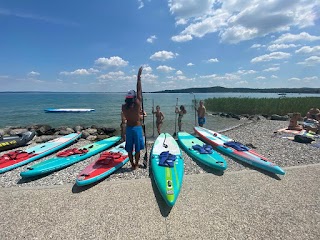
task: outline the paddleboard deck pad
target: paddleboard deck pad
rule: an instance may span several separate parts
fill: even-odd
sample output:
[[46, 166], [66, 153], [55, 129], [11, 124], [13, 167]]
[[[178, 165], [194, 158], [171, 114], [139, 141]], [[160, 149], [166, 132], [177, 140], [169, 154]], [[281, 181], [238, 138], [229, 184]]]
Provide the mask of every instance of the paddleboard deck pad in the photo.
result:
[[222, 152], [227, 155], [228, 155], [253, 166], [276, 174], [284, 175], [285, 173], [283, 169], [273, 163], [265, 157], [257, 153], [253, 150], [242, 144], [234, 141], [234, 140], [226, 136], [205, 128], [201, 127], [194, 127], [195, 132], [199, 135], [201, 139], [210, 144], [218, 150]]
[[99, 181], [104, 178], [105, 178], [113, 173], [124, 165], [129, 161], [128, 153], [125, 149], [125, 141], [107, 151], [100, 154], [99, 158], [86, 167], [83, 171], [80, 172], [76, 179], [76, 184], [79, 186], [83, 186], [91, 184]]
[[33, 177], [53, 172], [67, 167], [78, 162], [86, 159], [107, 149], [113, 145], [120, 140], [120, 136], [116, 136], [101, 140], [97, 142], [89, 144], [78, 149], [68, 149], [62, 152], [60, 152], [54, 157], [36, 164], [30, 167], [28, 167], [27, 171], [21, 172], [20, 176], [24, 178]]
[[21, 166], [28, 163], [39, 159], [55, 152], [67, 146], [76, 140], [81, 136], [81, 133], [73, 133], [68, 135], [54, 139], [45, 143], [36, 145], [36, 146], [29, 148], [24, 151], [13, 151], [0, 156], [0, 174], [5, 172]]
[[172, 207], [175, 203], [177, 199], [181, 189], [184, 173], [184, 161], [182, 157], [180, 148], [174, 138], [168, 133], [163, 133], [159, 135], [155, 141], [150, 154], [151, 168], [154, 179], [160, 193], [168, 206]]
[[186, 153], [192, 158], [210, 167], [218, 170], [223, 171], [227, 168], [227, 163], [223, 157], [220, 154], [213, 150], [211, 145], [207, 145], [202, 141], [194, 136], [186, 132], [178, 132], [177, 136], [180, 144]]

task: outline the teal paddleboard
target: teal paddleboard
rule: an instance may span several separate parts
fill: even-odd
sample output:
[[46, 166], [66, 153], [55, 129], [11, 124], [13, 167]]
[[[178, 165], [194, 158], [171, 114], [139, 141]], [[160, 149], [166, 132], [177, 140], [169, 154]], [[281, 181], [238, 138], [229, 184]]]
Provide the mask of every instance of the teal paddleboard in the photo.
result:
[[[64, 148], [76, 140], [81, 136], [81, 133], [71, 133], [71, 134], [56, 138], [52, 140], [45, 143], [39, 144], [33, 147], [28, 148], [24, 151], [14, 151], [0, 156], [0, 174], [31, 162], [39, 159], [60, 150], [60, 149]], [[27, 155], [25, 157], [22, 155]], [[11, 156], [15, 156], [14, 158]]]
[[161, 133], [157, 138], [154, 143], [153, 147], [150, 154], [151, 168], [154, 178], [156, 184], [158, 188], [160, 193], [167, 204], [171, 207], [174, 205], [179, 195], [182, 184], [184, 172], [184, 161], [182, 157], [180, 148], [174, 138], [168, 133]]
[[28, 168], [28, 170], [20, 173], [21, 177], [32, 177], [40, 175], [45, 174], [65, 168], [80, 161], [84, 160], [94, 155], [107, 149], [113, 145], [122, 138], [118, 136], [105, 139], [99, 141], [79, 148], [79, 150], [87, 149], [89, 151], [81, 154], [66, 156], [68, 157], [60, 157], [56, 156], [52, 158], [34, 165]]
[[223, 157], [218, 153], [212, 149], [212, 147], [205, 144], [205, 143], [194, 136], [186, 132], [178, 132], [177, 135], [180, 145], [189, 156], [194, 159], [208, 166], [218, 170], [224, 171], [227, 167], [227, 163]]

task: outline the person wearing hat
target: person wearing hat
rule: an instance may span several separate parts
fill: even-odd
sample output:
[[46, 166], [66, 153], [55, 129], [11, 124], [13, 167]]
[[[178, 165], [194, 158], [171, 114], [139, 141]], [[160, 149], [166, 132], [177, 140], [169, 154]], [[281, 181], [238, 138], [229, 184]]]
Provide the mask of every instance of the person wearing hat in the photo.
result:
[[[142, 102], [142, 94], [141, 79], [142, 67], [140, 67], [137, 76], [137, 87], [136, 91], [132, 90], [129, 90], [126, 95], [125, 102], [122, 106], [122, 111], [124, 116], [126, 120], [126, 141], [125, 148], [128, 153], [129, 159], [132, 166], [132, 169], [136, 169], [138, 166], [140, 158], [140, 151], [144, 149], [144, 144], [143, 131], [141, 123], [140, 113]], [[135, 163], [133, 157], [133, 149], [135, 152]]]

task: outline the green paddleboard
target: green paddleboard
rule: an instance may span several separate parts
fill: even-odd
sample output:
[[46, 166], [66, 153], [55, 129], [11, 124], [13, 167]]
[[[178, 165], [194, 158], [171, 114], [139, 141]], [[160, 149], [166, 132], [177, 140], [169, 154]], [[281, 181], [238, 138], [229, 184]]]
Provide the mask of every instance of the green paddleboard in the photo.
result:
[[179, 195], [182, 184], [184, 172], [184, 162], [182, 157], [180, 148], [175, 140], [170, 134], [166, 133], [161, 133], [157, 138], [154, 143], [153, 147], [150, 154], [151, 164], [151, 168], [154, 178], [156, 184], [162, 196], [167, 204], [171, 207], [174, 205]]
[[205, 143], [199, 139], [192, 135], [186, 132], [178, 132], [177, 136], [179, 141], [180, 145], [187, 154], [192, 158], [208, 166], [218, 170], [224, 171], [227, 167], [227, 163], [223, 157], [220, 154], [213, 150], [211, 146], [208, 147], [210, 148], [203, 148], [204, 145], [205, 147]]

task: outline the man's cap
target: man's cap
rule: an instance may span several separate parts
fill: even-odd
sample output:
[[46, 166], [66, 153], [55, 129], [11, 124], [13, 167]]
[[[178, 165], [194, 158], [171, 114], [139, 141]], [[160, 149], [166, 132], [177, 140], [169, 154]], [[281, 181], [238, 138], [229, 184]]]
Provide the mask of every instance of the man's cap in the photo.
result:
[[129, 90], [126, 95], [126, 99], [129, 99], [136, 98], [136, 92], [133, 90]]

